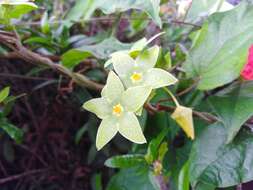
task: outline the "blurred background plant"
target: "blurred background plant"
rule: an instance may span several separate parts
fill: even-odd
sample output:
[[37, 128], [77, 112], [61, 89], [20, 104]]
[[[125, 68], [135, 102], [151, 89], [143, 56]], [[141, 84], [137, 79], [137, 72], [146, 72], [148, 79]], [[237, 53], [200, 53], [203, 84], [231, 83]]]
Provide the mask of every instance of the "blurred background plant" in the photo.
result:
[[[212, 190], [222, 188], [227, 190], [240, 189], [241, 183], [253, 180], [252, 165], [252, 135], [250, 131], [252, 123], [249, 119], [253, 114], [252, 82], [240, 83], [239, 77], [241, 68], [246, 61], [247, 48], [253, 43], [252, 24], [253, 7], [248, 2], [216, 0], [179, 0], [64, 0], [8, 1], [0, 1], [0, 90], [0, 130], [1, 149], [0, 158], [0, 190], [81, 190], [86, 189], [99, 190], [103, 189], [112, 190], [190, 190], [190, 184], [196, 190]], [[133, 144], [118, 136], [98, 153], [95, 147], [95, 137], [100, 120], [81, 108], [82, 103], [94, 97], [98, 97], [109, 72], [103, 67], [112, 52], [123, 50], [129, 50], [133, 43], [143, 38], [149, 39], [162, 31], [166, 32], [152, 41], [151, 45], [156, 44], [162, 47], [156, 66], [170, 72], [180, 80], [178, 84], [170, 88], [182, 105], [193, 108], [194, 124], [197, 136], [195, 141], [190, 141], [170, 115], [176, 109], [169, 94], [162, 89], [156, 90], [149, 102], [145, 107], [144, 114], [139, 119], [148, 143], [143, 145]]]

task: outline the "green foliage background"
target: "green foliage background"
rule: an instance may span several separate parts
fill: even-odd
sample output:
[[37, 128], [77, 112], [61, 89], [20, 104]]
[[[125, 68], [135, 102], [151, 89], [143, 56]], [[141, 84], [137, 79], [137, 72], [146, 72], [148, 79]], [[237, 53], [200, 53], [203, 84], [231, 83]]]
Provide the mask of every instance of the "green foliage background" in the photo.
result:
[[[248, 49], [253, 42], [253, 7], [252, 2], [245, 0], [236, 6], [222, 0], [214, 0], [206, 2], [205, 0], [193, 0], [192, 5], [184, 8], [183, 17], [178, 15], [179, 5], [177, 1], [143, 0], [111, 0], [41, 1], [32, 2], [23, 0], [19, 1], [12, 0], [8, 1], [0, 1], [0, 54], [5, 56], [12, 52], [16, 52], [19, 59], [29, 62], [33, 62], [37, 71], [33, 70], [35, 76], [39, 75], [41, 69], [50, 69], [58, 71], [59, 82], [63, 78], [76, 84], [70, 92], [77, 97], [81, 109], [82, 103], [92, 98], [98, 97], [102, 88], [105, 83], [110, 65], [110, 55], [116, 51], [129, 50], [136, 41], [148, 39], [161, 32], [166, 32], [152, 41], [148, 46], [158, 44], [162, 48], [156, 66], [172, 73], [179, 81], [175, 86], [169, 87], [181, 105], [193, 109], [195, 136], [194, 140], [189, 139], [178, 125], [170, 116], [176, 108], [169, 94], [162, 89], [155, 90], [148, 100], [142, 115], [138, 118], [148, 142], [143, 145], [132, 144], [118, 136], [98, 153], [95, 148], [95, 136], [99, 120], [90, 113], [80, 110], [86, 113], [86, 121], [73, 138], [77, 147], [84, 136], [88, 136], [91, 145], [88, 150], [84, 150], [87, 154], [85, 161], [88, 165], [97, 162], [97, 158], [103, 158], [105, 164], [92, 171], [90, 185], [93, 190], [105, 189], [110, 190], [188, 190], [193, 189], [197, 190], [234, 189], [239, 185], [253, 180], [253, 138], [251, 117], [253, 116], [253, 83], [249, 81], [244, 81], [239, 77], [247, 59]], [[3, 89], [0, 93], [0, 125], [3, 135], [7, 134], [18, 143], [22, 143], [25, 133], [21, 126], [15, 126], [9, 121], [8, 116], [12, 106], [22, 95], [17, 97], [9, 96], [12, 86]], [[133, 51], [133, 57], [140, 53], [140, 51]], [[107, 172], [102, 171], [107, 166]]]

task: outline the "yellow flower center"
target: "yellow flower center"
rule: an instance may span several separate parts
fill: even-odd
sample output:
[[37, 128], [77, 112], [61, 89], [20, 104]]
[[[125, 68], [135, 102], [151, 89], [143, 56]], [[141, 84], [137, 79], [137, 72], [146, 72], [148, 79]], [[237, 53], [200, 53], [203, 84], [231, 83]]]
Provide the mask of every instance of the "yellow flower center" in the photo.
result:
[[142, 74], [140, 73], [135, 72], [131, 75], [131, 79], [133, 83], [137, 82], [141, 80], [142, 80]]
[[122, 108], [121, 104], [116, 104], [118, 105], [113, 106], [113, 114], [117, 116], [120, 116], [123, 111], [123, 106]]

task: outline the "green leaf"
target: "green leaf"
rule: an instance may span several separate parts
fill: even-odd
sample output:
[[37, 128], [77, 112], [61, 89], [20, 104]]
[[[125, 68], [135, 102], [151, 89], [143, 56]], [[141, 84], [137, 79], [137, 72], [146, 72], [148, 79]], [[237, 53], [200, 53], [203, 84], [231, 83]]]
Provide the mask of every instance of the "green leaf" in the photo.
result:
[[92, 190], [102, 190], [102, 177], [101, 173], [96, 173], [98, 174], [93, 175], [91, 181], [92, 185], [91, 183], [92, 187]]
[[208, 0], [210, 1], [203, 0], [199, 0], [197, 1], [192, 1], [192, 4], [188, 12], [186, 19], [186, 21], [191, 22], [196, 22], [202, 19], [201, 18], [201, 17], [205, 17], [215, 12], [222, 11], [233, 8], [233, 5], [230, 4], [223, 0]]
[[158, 161], [160, 161], [162, 163], [166, 154], [168, 151], [168, 143], [167, 142], [163, 142], [160, 146], [158, 150]]
[[126, 138], [131, 141], [135, 143], [140, 144], [146, 143], [146, 140], [143, 134], [142, 129], [137, 118], [134, 113], [128, 112], [127, 113], [123, 113], [125, 114], [120, 118], [118, 123], [119, 133]]
[[171, 54], [170, 52], [167, 52], [165, 56], [164, 55], [165, 64], [161, 65], [161, 67], [167, 70], [171, 68], [172, 67], [172, 63]]
[[106, 160], [105, 164], [107, 167], [114, 168], [128, 168], [136, 166], [143, 164], [143, 165], [147, 163], [146, 162], [143, 155], [139, 154], [126, 154], [128, 155], [116, 156], [115, 156]]
[[[197, 187], [194, 189], [199, 190], [216, 190], [216, 187], [213, 185], [201, 182], [199, 182]], [[224, 188], [221, 189], [224, 190]]]
[[85, 19], [83, 20], [88, 20], [92, 15], [96, 9], [98, 9], [102, 10], [102, 12], [106, 14], [110, 14], [118, 12], [124, 12], [130, 9], [134, 9], [141, 10], [145, 12], [154, 20], [157, 25], [161, 28], [162, 24], [161, 19], [159, 15], [160, 7], [160, 0], [89, 0], [85, 1], [81, 0], [78, 0], [73, 8], [70, 12], [67, 17], [68, 25], [71, 26], [70, 20], [71, 21], [77, 21], [81, 18]]
[[156, 68], [152, 68], [147, 71], [147, 78], [145, 82], [146, 85], [149, 85], [153, 88], [151, 89], [155, 89], [167, 86], [174, 84], [178, 81], [173, 75], [166, 71], [162, 69]]
[[84, 134], [88, 131], [88, 127], [89, 123], [86, 123], [83, 127], [78, 130], [75, 136], [75, 144], [78, 145], [80, 141]]
[[247, 182], [253, 180], [253, 172], [252, 168], [253, 158], [253, 136], [252, 132], [246, 130], [242, 130], [232, 143], [226, 145], [227, 135], [227, 131], [225, 127], [220, 123], [216, 123], [206, 127], [198, 134], [193, 146], [191, 153], [190, 160], [190, 180], [192, 184], [194, 189], [201, 190], [205, 188], [200, 188], [200, 186], [209, 186], [209, 189], [213, 189], [216, 187], [228, 187]]
[[130, 28], [130, 32], [129, 37], [132, 37], [137, 33], [144, 31], [147, 26], [148, 26], [149, 22], [149, 20], [147, 14], [144, 12], [140, 13], [140, 11], [136, 10], [137, 11], [132, 11], [130, 16], [132, 18], [137, 18], [139, 19], [135, 19], [131, 20], [129, 28]]
[[13, 139], [19, 144], [22, 143], [24, 132], [19, 128], [18, 128], [15, 126], [7, 122], [0, 122], [0, 128], [1, 128]]
[[150, 86], [137, 86], [135, 87], [131, 87], [126, 90], [122, 95], [122, 104], [125, 106], [127, 110], [131, 112], [135, 112], [143, 106], [150, 94], [152, 89]]
[[77, 0], [75, 3], [75, 4], [70, 10], [66, 17], [65, 24], [65, 26], [70, 27], [75, 23], [73, 22], [79, 21], [84, 14], [89, 11], [89, 9], [92, 4], [94, 0]]
[[33, 43], [38, 44], [45, 45], [51, 47], [49, 46], [53, 46], [52, 40], [50, 38], [42, 37], [31, 37], [29, 38], [23, 41], [25, 42], [22, 43], [29, 44], [35, 44]]
[[112, 37], [111, 37], [99, 43], [92, 45], [87, 45], [72, 49], [68, 51], [62, 55], [62, 64], [68, 68], [72, 68], [88, 57], [93, 56], [100, 59], [105, 59], [109, 58], [110, 54], [116, 51], [122, 50], [126, 50], [130, 48], [130, 44], [123, 43]]
[[42, 32], [46, 34], [50, 32], [50, 28], [48, 16], [48, 12], [44, 12], [44, 13], [41, 19], [41, 28]]
[[159, 147], [163, 140], [166, 136], [169, 130], [169, 127], [164, 127], [156, 138], [153, 138], [149, 144], [147, 152], [145, 156], [146, 161], [150, 164], [154, 162], [157, 158], [158, 160]]
[[98, 129], [96, 139], [96, 146], [98, 150], [102, 149], [116, 134], [118, 130], [117, 128], [115, 119], [111, 117], [110, 117], [103, 119]]
[[[253, 24], [251, 20], [253, 16], [253, 5], [245, 2], [236, 8], [227, 12], [214, 14], [209, 18], [207, 23], [208, 25], [207, 29], [202, 31], [201, 38], [201, 43], [200, 41], [193, 47], [189, 53], [186, 61], [184, 64], [184, 68], [186, 71], [188, 77], [192, 77], [199, 78], [198, 88], [202, 90], [206, 90], [215, 88], [221, 86], [230, 82], [237, 78], [240, 74], [240, 72], [246, 62], [247, 55], [249, 46], [253, 43], [253, 35], [251, 31], [253, 30]], [[238, 27], [239, 24], [242, 27]]]
[[[153, 36], [148, 40], [145, 38], [143, 38], [133, 43], [133, 44], [130, 50], [120, 51], [116, 52], [110, 55], [112, 56], [117, 55], [119, 52], [119, 56], [121, 53], [123, 57], [124, 55], [122, 54], [128, 54], [131, 58], [135, 58], [139, 56], [139, 54], [147, 48], [147, 46], [157, 38], [165, 33], [166, 32], [161, 32]], [[155, 47], [151, 48], [148, 50], [145, 51], [147, 52], [154, 53], [153, 56], [151, 56], [152, 59], [151, 60], [156, 58], [157, 55], [156, 54], [157, 52], [156, 51], [158, 46], [153, 46]], [[110, 63], [107, 64], [107, 65], [108, 66]], [[113, 61], [111, 60], [110, 60], [111, 62]], [[152, 50], [151, 52], [150, 49]], [[127, 59], [129, 59], [128, 57]], [[114, 62], [116, 62], [115, 60]]]
[[89, 164], [93, 163], [96, 159], [96, 157], [98, 153], [97, 149], [95, 144], [93, 144], [90, 148], [88, 152], [87, 159], [87, 164]]
[[[22, 16], [22, 15], [27, 13], [38, 8], [35, 4], [26, 0], [22, 0], [18, 1], [14, 0], [10, 0], [7, 2], [0, 2], [0, 12], [3, 14], [0, 14], [0, 23], [2, 19], [3, 20], [15, 18], [18, 18]], [[7, 23], [8, 25], [8, 20]], [[6, 22], [1, 22], [4, 23]]]
[[119, 173], [112, 177], [106, 189], [107, 190], [132, 190], [157, 190], [150, 181], [149, 175], [149, 171], [147, 167], [131, 167], [133, 168], [126, 169], [122, 169]]
[[88, 101], [83, 104], [83, 108], [87, 110], [96, 114], [100, 119], [104, 119], [105, 118], [109, 115], [110, 115], [112, 110], [111, 111], [111, 107], [105, 98], [101, 97], [103, 98], [95, 98]]
[[6, 87], [0, 91], [0, 103], [1, 103], [9, 96], [10, 88], [8, 87]]
[[62, 58], [62, 63], [65, 67], [69, 68], [73, 68], [74, 67], [87, 58], [93, 55], [89, 52], [83, 51], [76, 49], [72, 49], [68, 51], [62, 55], [61, 60]]
[[178, 190], [190, 190], [190, 186], [189, 173], [189, 162], [186, 162], [180, 171], [178, 179]]
[[[253, 114], [253, 101], [252, 97], [249, 97], [250, 93], [245, 95], [240, 92], [246, 91], [249, 83], [251, 85], [253, 85], [250, 81], [247, 85], [241, 84], [243, 85], [238, 85], [237, 88], [233, 89], [233, 91], [228, 94], [210, 97], [209, 100], [214, 110], [218, 115], [221, 121], [222, 121], [228, 132], [227, 142], [225, 143], [230, 143], [239, 131], [241, 127]], [[253, 91], [250, 92], [253, 93]]]

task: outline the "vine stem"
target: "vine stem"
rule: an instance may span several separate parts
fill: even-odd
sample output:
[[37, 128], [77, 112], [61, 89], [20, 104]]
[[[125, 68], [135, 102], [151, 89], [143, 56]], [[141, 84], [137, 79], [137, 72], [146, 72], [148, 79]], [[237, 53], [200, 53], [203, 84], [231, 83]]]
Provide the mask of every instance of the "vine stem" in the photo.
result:
[[[193, 116], [197, 117], [209, 123], [213, 123], [219, 121], [220, 121], [217, 117], [210, 114], [206, 112], [201, 112], [193, 110]], [[151, 106], [153, 105], [149, 105], [144, 108], [147, 108], [149, 111], [149, 109], [154, 112], [164, 111], [169, 112], [175, 111], [176, 107], [170, 106], [156, 105], [156, 107]]]
[[196, 80], [192, 85], [187, 88], [183, 90], [178, 93], [177, 94], [178, 98], [180, 96], [182, 96], [194, 89], [198, 84], [199, 80]]
[[180, 105], [179, 103], [173, 94], [168, 88], [164, 87], [163, 89], [169, 94], [177, 107], [181, 106]]

